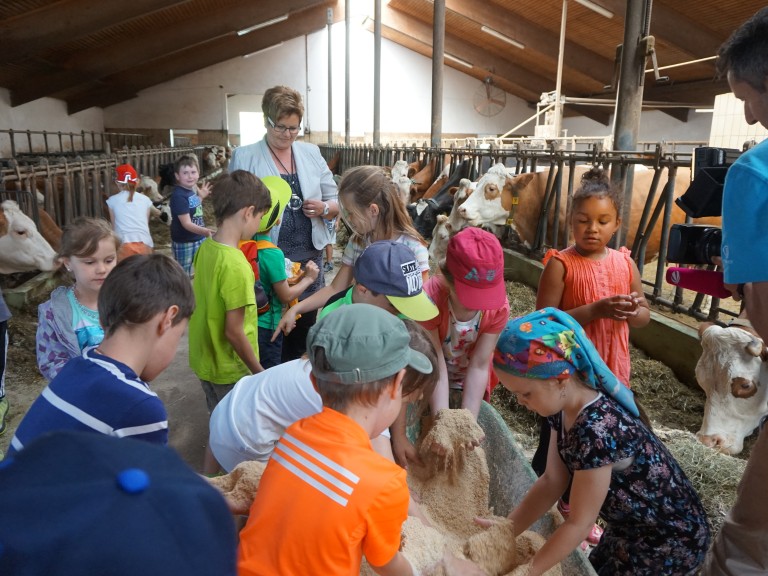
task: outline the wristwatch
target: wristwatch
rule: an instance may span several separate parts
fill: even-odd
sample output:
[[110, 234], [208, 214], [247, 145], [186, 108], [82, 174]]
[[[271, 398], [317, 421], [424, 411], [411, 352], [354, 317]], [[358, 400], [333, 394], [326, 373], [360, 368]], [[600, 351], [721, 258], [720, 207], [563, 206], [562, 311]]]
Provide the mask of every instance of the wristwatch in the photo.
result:
[[328, 215], [330, 209], [328, 204], [327, 202], [323, 202], [324, 206], [324, 211], [323, 209], [322, 215], [323, 217], [327, 215]]

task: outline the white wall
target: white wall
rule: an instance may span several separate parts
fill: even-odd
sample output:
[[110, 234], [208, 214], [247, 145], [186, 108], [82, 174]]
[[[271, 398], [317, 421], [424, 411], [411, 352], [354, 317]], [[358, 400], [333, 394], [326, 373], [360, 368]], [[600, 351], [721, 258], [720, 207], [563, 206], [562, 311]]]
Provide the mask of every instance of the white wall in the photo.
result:
[[744, 104], [731, 93], [716, 96], [712, 124], [712, 128], [709, 138], [710, 146], [729, 148], [741, 150], [743, 145], [746, 141], [753, 140], [760, 142], [768, 136], [768, 129], [762, 126], [759, 122], [751, 126], [747, 124], [744, 115]]
[[[26, 130], [56, 132], [102, 132], [104, 128], [103, 113], [102, 109], [93, 108], [68, 116], [65, 101], [49, 98], [42, 98], [26, 104], [11, 108], [10, 101], [10, 95], [8, 89], [0, 88], [0, 129]], [[10, 137], [0, 132], [0, 157], [11, 157]], [[18, 151], [27, 152], [27, 137], [16, 135], [14, 139], [18, 147]], [[35, 152], [44, 151], [42, 136], [33, 136], [33, 146]], [[69, 150], [69, 140], [64, 142], [64, 150]], [[76, 141], [76, 148], [81, 149], [80, 142]], [[86, 142], [90, 148], [90, 138]], [[58, 137], [55, 142], [58, 147]]]

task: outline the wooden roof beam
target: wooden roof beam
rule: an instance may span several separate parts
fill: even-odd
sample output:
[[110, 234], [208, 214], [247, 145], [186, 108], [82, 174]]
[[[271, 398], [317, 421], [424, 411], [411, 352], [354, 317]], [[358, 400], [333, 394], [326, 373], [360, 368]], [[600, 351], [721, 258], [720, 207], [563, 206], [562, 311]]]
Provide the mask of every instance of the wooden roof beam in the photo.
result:
[[86, 36], [104, 28], [180, 4], [184, 4], [190, 0], [133, 0], [129, 2], [122, 2], [99, 0], [65, 0], [51, 3], [42, 9], [28, 11], [14, 18], [0, 21], [0, 63], [4, 64], [21, 60], [42, 52], [54, 46]]
[[122, 43], [117, 43], [105, 49], [83, 51], [69, 55], [65, 62], [52, 62], [51, 74], [43, 74], [28, 79], [10, 92], [11, 106], [18, 106], [54, 93], [72, 89], [80, 85], [87, 86], [96, 79], [106, 76], [111, 76], [142, 63], [156, 59], [159, 54], [165, 56], [181, 49], [186, 50], [214, 39], [229, 35], [251, 23], [262, 22], [288, 13], [295, 17], [303, 10], [317, 6], [330, 4], [329, 0], [272, 0], [256, 3], [251, 0], [244, 0], [238, 4], [212, 14], [207, 18], [191, 18], [170, 29], [158, 30], [148, 30], [142, 35], [131, 39], [130, 50]]
[[[527, 49], [535, 51], [557, 62], [559, 38], [546, 29], [525, 18], [524, 15], [501, 9], [485, 0], [446, 0], [446, 8], [470, 20], [486, 25], [499, 32], [524, 44]], [[614, 69], [614, 62], [576, 43], [565, 39], [564, 66], [591, 78], [603, 85], [610, 82]], [[482, 32], [475, 43], [482, 45]]]
[[[104, 87], [95, 89], [85, 89], [78, 94], [66, 98], [69, 115], [93, 107], [104, 107], [127, 100], [136, 95], [139, 91], [218, 63], [272, 46], [282, 41], [298, 37], [323, 29], [326, 25], [326, 6], [320, 6], [302, 12], [300, 18], [290, 18], [286, 21], [258, 31], [258, 33], [241, 36], [233, 35], [208, 42], [203, 45], [180, 51], [134, 67], [117, 74], [99, 79]], [[337, 3], [334, 7], [334, 23], [344, 19], [343, 3]]]

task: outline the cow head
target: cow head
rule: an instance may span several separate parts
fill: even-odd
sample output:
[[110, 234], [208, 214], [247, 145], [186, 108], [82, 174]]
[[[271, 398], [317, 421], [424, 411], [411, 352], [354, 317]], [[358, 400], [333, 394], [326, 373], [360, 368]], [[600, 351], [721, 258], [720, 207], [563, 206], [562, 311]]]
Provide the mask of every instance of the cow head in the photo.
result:
[[502, 163], [497, 163], [478, 181], [474, 191], [458, 210], [459, 215], [466, 220], [468, 225], [482, 227], [493, 227], [504, 226], [508, 217], [509, 209], [504, 209], [502, 202], [502, 192], [508, 179], [506, 167]]
[[710, 323], [704, 323], [698, 328], [703, 351], [695, 370], [697, 381], [707, 395], [703, 421], [697, 437], [703, 444], [731, 455], [741, 453], [744, 438], [751, 434], [768, 412], [768, 370], [766, 349], [762, 340], [750, 329], [738, 326], [724, 328]]
[[453, 232], [447, 216], [443, 214], [437, 216], [437, 222], [432, 232], [432, 239], [429, 246], [429, 253], [432, 260], [439, 265], [445, 259], [447, 251], [447, 244]]
[[391, 177], [393, 182], [397, 183], [398, 179], [402, 177], [409, 178], [408, 174], [409, 168], [408, 163], [403, 160], [397, 160], [391, 170]]
[[54, 270], [56, 254], [49, 244], [38, 231], [32, 219], [22, 212], [15, 201], [7, 200], [0, 205], [0, 273], [7, 274], [37, 270], [44, 271]]

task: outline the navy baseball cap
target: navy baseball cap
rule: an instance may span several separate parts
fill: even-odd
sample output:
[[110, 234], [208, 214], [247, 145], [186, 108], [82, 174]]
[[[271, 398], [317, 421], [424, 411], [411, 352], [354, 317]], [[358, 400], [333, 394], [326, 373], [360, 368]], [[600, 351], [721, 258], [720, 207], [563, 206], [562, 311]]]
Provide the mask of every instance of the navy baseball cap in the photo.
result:
[[355, 262], [354, 277], [356, 282], [377, 293], [385, 295], [394, 307], [407, 318], [418, 321], [430, 320], [438, 315], [438, 309], [423, 290], [422, 273], [415, 254], [412, 249], [402, 243], [393, 241], [377, 241], [366, 247]]
[[236, 576], [236, 538], [233, 518], [221, 494], [184, 463], [173, 449], [143, 441], [108, 436], [96, 433], [67, 431], [44, 435], [14, 456], [0, 462], [0, 492], [3, 500], [0, 527], [0, 574], [7, 576], [74, 576], [108, 574], [112, 576]]

